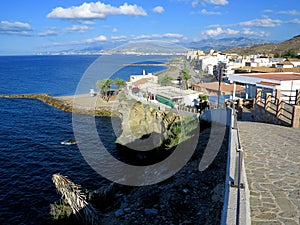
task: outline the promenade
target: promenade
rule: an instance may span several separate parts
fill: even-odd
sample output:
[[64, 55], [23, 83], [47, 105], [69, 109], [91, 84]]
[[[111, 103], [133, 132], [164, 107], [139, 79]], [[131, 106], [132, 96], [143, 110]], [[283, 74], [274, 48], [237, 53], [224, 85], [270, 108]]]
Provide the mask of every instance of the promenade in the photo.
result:
[[241, 142], [242, 147], [244, 151], [244, 157], [245, 167], [250, 193], [250, 204], [252, 225], [278, 225], [282, 224], [287, 225], [300, 225], [300, 129], [298, 129], [263, 123], [251, 122], [251, 116], [246, 114], [243, 121], [239, 121], [238, 125]]

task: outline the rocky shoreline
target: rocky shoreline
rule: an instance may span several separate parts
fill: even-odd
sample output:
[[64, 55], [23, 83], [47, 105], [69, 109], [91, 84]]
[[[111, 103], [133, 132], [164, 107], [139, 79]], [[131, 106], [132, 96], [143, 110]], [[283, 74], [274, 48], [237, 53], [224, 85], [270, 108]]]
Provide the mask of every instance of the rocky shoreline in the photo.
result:
[[[97, 212], [99, 224], [112, 225], [150, 225], [148, 224], [159, 225], [163, 224], [172, 225], [182, 225], [186, 224], [197, 225], [220, 225], [224, 198], [228, 139], [227, 134], [223, 141], [222, 146], [217, 156], [205, 171], [198, 171], [199, 164], [204, 152], [210, 136], [210, 128], [207, 128], [200, 134], [195, 152], [186, 165], [172, 177], [157, 184], [137, 187], [133, 187], [112, 183], [88, 194], [89, 203], [93, 205]], [[83, 224], [77, 221], [75, 215], [67, 218], [55, 221], [51, 224]], [[185, 144], [189, 146], [191, 140], [187, 140]]]

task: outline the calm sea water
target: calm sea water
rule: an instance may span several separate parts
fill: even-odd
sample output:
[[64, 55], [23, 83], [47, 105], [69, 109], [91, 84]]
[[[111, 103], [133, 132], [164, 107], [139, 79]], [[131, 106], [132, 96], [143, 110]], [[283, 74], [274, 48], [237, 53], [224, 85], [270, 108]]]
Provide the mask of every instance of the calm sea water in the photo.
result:
[[[90, 190], [97, 189], [108, 182], [87, 165], [76, 145], [68, 146], [61, 145], [60, 142], [74, 137], [72, 127], [72, 115], [47, 105], [37, 100], [23, 99], [0, 99], [0, 204], [0, 224], [44, 224], [49, 211], [49, 205], [60, 198], [56, 191], [51, 179], [52, 174], [58, 172], [67, 176], [75, 182]], [[0, 94], [33, 93], [49, 93], [54, 96], [75, 94], [78, 82], [89, 67], [89, 74], [98, 70], [90, 67], [98, 56], [12, 56], [8, 57], [2, 56], [0, 60]], [[110, 149], [115, 150], [115, 138], [109, 118], [103, 117], [96, 118], [97, 129], [105, 143]], [[145, 67], [124, 67], [111, 74], [112, 78], [119, 77], [126, 79], [132, 74], [141, 74], [143, 69], [149, 72], [154, 72], [164, 69], [164, 67]], [[89, 86], [97, 80], [97, 76], [91, 76]], [[139, 61], [133, 58], [126, 63], [134, 63]], [[138, 58], [142, 61], [153, 60], [153, 58]], [[161, 60], [166, 60], [166, 57], [157, 57]], [[115, 61], [112, 55], [106, 57], [112, 57], [111, 61]], [[102, 71], [106, 68], [103, 64]]]

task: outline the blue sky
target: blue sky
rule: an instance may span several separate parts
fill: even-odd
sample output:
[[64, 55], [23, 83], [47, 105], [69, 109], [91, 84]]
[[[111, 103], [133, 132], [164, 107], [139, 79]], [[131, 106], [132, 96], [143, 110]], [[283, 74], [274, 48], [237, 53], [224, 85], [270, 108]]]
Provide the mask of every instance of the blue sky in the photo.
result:
[[299, 0], [254, 0], [250, 1], [236, 0], [141, 0], [90, 1], [70, 0], [1, 0], [0, 7], [0, 55], [13, 54], [34, 54], [39, 52], [56, 51], [67, 49], [80, 49], [98, 46], [117, 45], [126, 42], [148, 40], [158, 40], [176, 43], [189, 42], [210, 38], [239, 37], [261, 38], [273, 41], [283, 41], [300, 34], [300, 7]]

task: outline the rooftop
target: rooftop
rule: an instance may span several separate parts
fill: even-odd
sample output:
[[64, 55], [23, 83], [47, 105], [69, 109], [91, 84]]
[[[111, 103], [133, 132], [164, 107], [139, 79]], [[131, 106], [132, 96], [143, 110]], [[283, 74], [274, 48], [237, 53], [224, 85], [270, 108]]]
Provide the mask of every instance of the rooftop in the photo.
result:
[[288, 60], [285, 61], [277, 63], [279, 65], [294, 65]]
[[236, 68], [233, 70], [242, 71], [250, 71], [256, 73], [268, 73], [285, 72], [289, 72], [300, 73], [300, 69], [299, 67], [289, 68], [282, 68], [268, 67], [257, 67], [245, 66], [240, 68]]
[[276, 83], [270, 82], [261, 81], [256, 84], [271, 86], [275, 86], [280, 85], [280, 83]]
[[151, 79], [147, 78], [144, 78], [140, 79], [131, 83], [136, 86], [137, 86], [145, 84], [149, 82], [150, 82]]
[[150, 92], [156, 94], [169, 99], [179, 99], [185, 96], [192, 94], [199, 93], [191, 90], [183, 90], [175, 87], [169, 86], [161, 86], [159, 87], [152, 87], [147, 90]]
[[254, 73], [250, 74], [239, 74], [242, 76], [256, 78], [268, 79], [272, 80], [283, 81], [296, 80], [300, 80], [300, 73]]
[[[217, 82], [211, 82], [207, 83], [195, 84], [194, 86], [207, 89], [207, 90], [218, 91], [219, 83]], [[221, 82], [221, 90], [222, 92], [226, 92], [230, 93], [234, 90], [234, 86], [233, 84], [229, 84]], [[236, 91], [239, 92], [244, 91], [245, 89], [245, 87], [238, 85], [236, 85]]]

